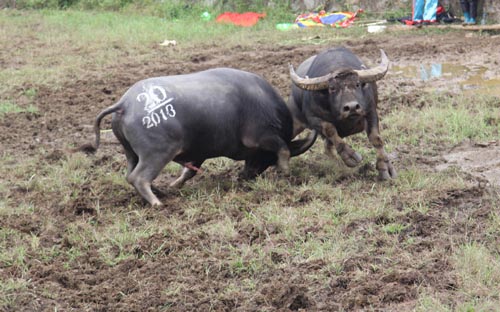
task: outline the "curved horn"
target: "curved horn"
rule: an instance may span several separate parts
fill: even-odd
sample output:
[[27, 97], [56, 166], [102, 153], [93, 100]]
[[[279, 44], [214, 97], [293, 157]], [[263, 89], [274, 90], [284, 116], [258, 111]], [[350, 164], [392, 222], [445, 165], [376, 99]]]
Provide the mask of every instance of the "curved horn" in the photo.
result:
[[315, 78], [308, 78], [307, 76], [304, 78], [299, 77], [295, 72], [293, 66], [289, 64], [290, 75], [293, 83], [298, 87], [302, 89], [310, 91], [323, 90], [328, 88], [328, 80], [333, 77], [337, 76], [337, 73], [331, 73], [327, 75]]
[[380, 48], [381, 56], [381, 63], [377, 66], [373, 68], [364, 70], [353, 70], [358, 74], [360, 81], [365, 82], [374, 82], [383, 78], [387, 72], [389, 67], [389, 60], [387, 56], [384, 51]]

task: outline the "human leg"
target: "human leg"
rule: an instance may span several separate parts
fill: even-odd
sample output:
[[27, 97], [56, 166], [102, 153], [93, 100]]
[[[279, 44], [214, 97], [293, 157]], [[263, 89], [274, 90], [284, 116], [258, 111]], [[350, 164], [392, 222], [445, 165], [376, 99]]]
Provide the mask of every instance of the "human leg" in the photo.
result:
[[413, 0], [413, 9], [412, 20], [415, 22], [421, 22], [423, 18], [424, 6], [424, 4], [425, 0]]
[[436, 20], [437, 9], [438, 1], [436, 0], [427, 0], [425, 4], [424, 12], [423, 15], [423, 19], [424, 21], [435, 22]]
[[468, 21], [472, 24], [476, 24], [477, 12], [478, 1], [476, 0], [469, 0], [469, 7], [470, 21]]
[[468, 16], [469, 14], [469, 4], [468, 0], [460, 0], [460, 3], [462, 11], [464, 13], [464, 17], [466, 12]]
[[464, 15], [464, 23], [467, 24], [475, 24], [476, 22], [477, 8], [477, 0], [460, 0], [461, 7]]

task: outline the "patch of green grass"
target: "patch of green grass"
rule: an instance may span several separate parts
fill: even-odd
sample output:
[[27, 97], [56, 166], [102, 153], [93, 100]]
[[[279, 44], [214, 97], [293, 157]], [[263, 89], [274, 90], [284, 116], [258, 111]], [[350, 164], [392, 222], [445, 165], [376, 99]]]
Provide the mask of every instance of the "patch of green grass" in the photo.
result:
[[24, 181], [23, 181], [22, 185], [26, 190], [37, 191], [48, 193], [55, 193], [64, 196], [64, 202], [68, 202], [71, 198], [75, 198], [82, 191], [82, 187], [88, 180], [88, 170], [91, 165], [90, 159], [81, 154], [72, 154], [58, 165], [54, 166], [48, 166], [41, 170], [33, 170], [30, 166], [25, 168], [25, 174], [30, 174], [33, 172], [37, 172]]
[[476, 298], [487, 298], [493, 295], [493, 299], [498, 299], [500, 292], [498, 285], [500, 285], [500, 256], [489, 249], [481, 243], [471, 243], [463, 246], [456, 252], [453, 258], [456, 268], [461, 280], [460, 291], [465, 294], [471, 299]]
[[237, 236], [238, 231], [237, 231], [235, 222], [230, 218], [226, 216], [225, 218], [219, 220], [215, 220], [215, 222], [212, 222], [203, 227], [204, 232], [205, 232], [216, 240], [229, 241], [235, 239]]
[[32, 214], [36, 211], [36, 207], [34, 203], [30, 202], [22, 202], [16, 205], [17, 204], [12, 204], [7, 200], [0, 200], [0, 216], [22, 216]]
[[17, 298], [23, 293], [27, 290], [29, 284], [28, 280], [21, 278], [9, 278], [7, 279], [0, 279], [0, 309], [3, 310], [12, 310], [12, 309], [16, 310], [18, 306], [16, 303]]
[[107, 230], [95, 236], [96, 242], [101, 246], [99, 251], [104, 261], [109, 265], [114, 265], [123, 260], [135, 257], [134, 251], [134, 247], [140, 239], [151, 236], [156, 230], [156, 223], [151, 224], [147, 223], [139, 227], [132, 225], [136, 217], [130, 216], [117, 216], [116, 220], [106, 228]]
[[39, 17], [43, 22], [42, 26], [46, 30], [39, 32], [38, 39], [49, 44], [65, 43], [62, 47], [71, 49], [88, 47], [95, 49], [99, 47], [106, 46], [117, 48], [131, 46], [141, 46], [150, 44], [154, 42], [159, 42], [167, 32], [167, 23], [162, 18], [134, 15], [125, 15], [109, 12], [104, 12], [100, 13], [68, 10], [69, 11], [42, 11]]
[[400, 171], [400, 173], [396, 182], [400, 191], [413, 191], [422, 190], [462, 188], [466, 187], [466, 183], [462, 177], [453, 170], [442, 172], [428, 172], [416, 167], [412, 166]]
[[20, 270], [24, 274], [28, 268], [27, 267], [27, 260], [26, 258], [29, 244], [25, 236], [17, 231], [9, 228], [0, 229], [0, 267], [14, 267]]
[[230, 248], [229, 260], [229, 268], [232, 275], [239, 276], [251, 276], [255, 274], [259, 274], [265, 272], [265, 267], [267, 262], [264, 260], [266, 255], [259, 246], [252, 246], [244, 244], [245, 245], [239, 246], [236, 248]]
[[402, 232], [403, 230], [407, 228], [407, 226], [403, 224], [395, 223], [390, 223], [383, 226], [382, 230], [388, 234], [398, 234]]
[[1, 102], [0, 103], [0, 118], [3, 117], [8, 114], [21, 113], [25, 112], [32, 113], [36, 113], [38, 112], [38, 108], [32, 105], [27, 106], [29, 107], [24, 108], [17, 105], [11, 102], [3, 101]]
[[[488, 231], [492, 237], [494, 237], [500, 235], [500, 212], [496, 211], [494, 213], [493, 211], [490, 215], [491, 222]], [[494, 201], [494, 205], [495, 203], [497, 208], [498, 206], [498, 201]]]
[[327, 263], [336, 264], [341, 264], [343, 260], [351, 256], [355, 253], [351, 239], [343, 237], [337, 233], [328, 233], [336, 235], [331, 235], [334, 239], [326, 237], [330, 235], [318, 235], [321, 239], [316, 239], [316, 233], [308, 233], [303, 236], [301, 240], [296, 240], [292, 252], [294, 262], [305, 263], [318, 260], [322, 260]]
[[468, 300], [462, 300], [457, 303], [459, 304], [449, 304], [445, 302], [436, 296], [436, 294], [430, 294], [425, 292], [420, 295], [419, 299], [414, 311], [419, 312], [435, 311], [440, 312], [468, 312], [491, 311], [496, 311], [498, 307], [498, 298], [475, 298]]
[[430, 311], [441, 312], [449, 312], [454, 311], [454, 309], [446, 304], [441, 302], [438, 298], [435, 298], [432, 294], [422, 293], [419, 297], [417, 305], [415, 309], [416, 312], [426, 312]]
[[38, 92], [39, 91], [35, 88], [30, 88], [23, 90], [22, 94], [33, 100], [35, 98]]
[[479, 311], [495, 311], [498, 306], [498, 301], [500, 297], [500, 290], [498, 286], [500, 282], [500, 258], [498, 253], [493, 252], [481, 243], [471, 243], [458, 247], [451, 259], [452, 260], [459, 278], [459, 284], [456, 293], [462, 299], [454, 306], [440, 300], [435, 294], [431, 294], [424, 292], [420, 296], [416, 311], [458, 311], [464, 312]]
[[492, 107], [486, 99], [479, 101], [478, 100], [470, 101], [468, 97], [463, 96], [445, 97], [429, 94], [421, 99], [425, 104], [421, 109], [414, 107], [405, 107], [395, 112], [384, 117], [384, 123], [392, 126], [384, 131], [384, 135], [390, 137], [394, 144], [407, 144], [416, 146], [423, 145], [440, 145], [444, 144], [451, 146], [469, 139], [478, 141], [495, 139], [498, 135], [499, 131], [499, 125], [491, 122], [491, 116], [495, 116], [498, 108]]

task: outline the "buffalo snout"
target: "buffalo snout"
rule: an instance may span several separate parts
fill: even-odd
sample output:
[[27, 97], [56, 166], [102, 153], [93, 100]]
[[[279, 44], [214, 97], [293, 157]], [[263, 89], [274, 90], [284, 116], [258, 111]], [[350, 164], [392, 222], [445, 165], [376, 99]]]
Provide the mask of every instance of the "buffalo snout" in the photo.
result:
[[365, 116], [364, 110], [358, 101], [351, 101], [344, 103], [341, 109], [341, 115], [343, 119], [351, 117], [361, 116]]
[[362, 109], [358, 102], [349, 102], [345, 104], [344, 103], [343, 111], [347, 113], [357, 112]]

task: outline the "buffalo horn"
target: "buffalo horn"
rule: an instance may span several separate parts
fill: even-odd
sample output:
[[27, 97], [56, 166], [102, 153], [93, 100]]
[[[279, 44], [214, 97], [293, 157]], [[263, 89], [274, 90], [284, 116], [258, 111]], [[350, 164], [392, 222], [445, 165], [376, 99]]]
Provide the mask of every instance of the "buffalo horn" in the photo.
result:
[[[328, 89], [329, 85], [329, 80], [335, 77], [341, 73], [346, 72], [346, 69], [342, 69], [320, 77], [312, 78], [308, 78], [307, 76], [304, 78], [299, 77], [295, 72], [293, 66], [289, 64], [290, 75], [293, 82], [296, 86], [300, 88], [305, 90], [312, 91]], [[387, 56], [381, 48], [381, 63], [376, 67], [370, 69], [358, 70], [351, 70], [358, 74], [360, 81], [365, 82], [373, 82], [382, 79], [385, 75], [388, 70], [389, 66], [389, 61]]]
[[304, 78], [299, 77], [295, 72], [293, 66], [289, 64], [290, 75], [292, 80], [295, 85], [301, 89], [310, 91], [323, 90], [328, 88], [329, 84], [328, 82], [330, 78], [337, 76], [338, 72], [334, 72], [327, 75], [315, 78], [308, 78], [307, 76]]
[[353, 70], [358, 74], [360, 81], [365, 82], [374, 82], [383, 78], [387, 72], [389, 67], [389, 61], [387, 56], [383, 50], [382, 49], [380, 50], [381, 54], [381, 63], [377, 66], [373, 68], [369, 69], [359, 70]]

